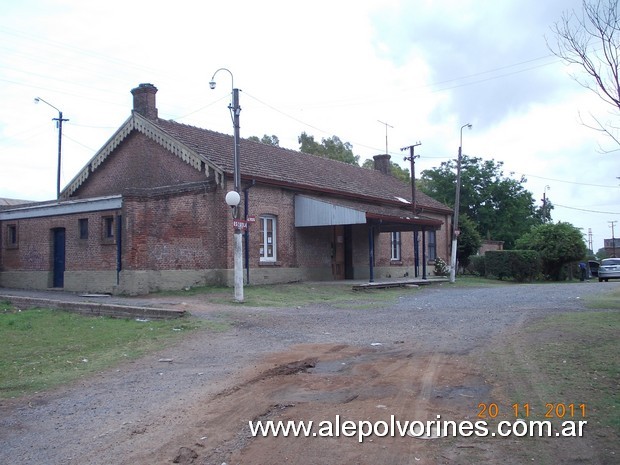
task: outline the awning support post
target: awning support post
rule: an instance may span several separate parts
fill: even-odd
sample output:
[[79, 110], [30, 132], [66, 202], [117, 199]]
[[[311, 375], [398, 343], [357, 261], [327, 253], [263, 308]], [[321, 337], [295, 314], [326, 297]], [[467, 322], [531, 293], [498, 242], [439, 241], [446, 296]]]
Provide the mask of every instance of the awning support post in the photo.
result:
[[369, 248], [369, 282], [374, 282], [374, 226], [371, 225], [368, 230]]
[[422, 279], [427, 279], [427, 272], [426, 265], [427, 261], [426, 254], [426, 237], [425, 230], [426, 229], [422, 228]]

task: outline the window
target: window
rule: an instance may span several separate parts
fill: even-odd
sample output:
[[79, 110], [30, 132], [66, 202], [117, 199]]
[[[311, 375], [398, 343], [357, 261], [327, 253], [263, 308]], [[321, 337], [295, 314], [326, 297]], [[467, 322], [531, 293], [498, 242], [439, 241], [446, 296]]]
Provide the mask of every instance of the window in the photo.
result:
[[10, 248], [16, 248], [18, 244], [17, 225], [13, 224], [11, 224], [7, 226], [6, 235], [6, 239], [7, 247]]
[[437, 258], [436, 253], [436, 231], [428, 231], [428, 254], [427, 259], [430, 260], [434, 260]]
[[401, 233], [398, 231], [391, 233], [391, 261], [401, 261]]
[[261, 233], [260, 252], [260, 262], [275, 262], [277, 258], [276, 237], [276, 217], [270, 215], [260, 216], [260, 229]]
[[83, 218], [78, 220], [79, 237], [82, 241], [88, 239], [88, 220], [87, 218]]
[[103, 217], [103, 239], [106, 240], [113, 239], [114, 237], [114, 217], [112, 216], [106, 216], [108, 217]]

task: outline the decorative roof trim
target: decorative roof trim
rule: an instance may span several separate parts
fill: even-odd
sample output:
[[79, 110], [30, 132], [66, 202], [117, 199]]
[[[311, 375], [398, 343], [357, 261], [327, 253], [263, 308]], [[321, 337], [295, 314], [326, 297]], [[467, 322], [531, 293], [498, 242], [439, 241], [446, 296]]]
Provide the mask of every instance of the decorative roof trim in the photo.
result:
[[204, 165], [206, 178], [210, 176], [210, 168], [214, 171], [216, 183], [223, 184], [224, 174], [222, 170], [173, 137], [168, 134], [154, 123], [134, 111], [132, 115], [124, 123], [73, 179], [63, 191], [60, 197], [68, 198], [85, 182], [91, 172], [94, 172], [121, 143], [125, 139], [135, 130], [140, 132], [149, 138], [180, 158], [195, 169], [201, 172]]

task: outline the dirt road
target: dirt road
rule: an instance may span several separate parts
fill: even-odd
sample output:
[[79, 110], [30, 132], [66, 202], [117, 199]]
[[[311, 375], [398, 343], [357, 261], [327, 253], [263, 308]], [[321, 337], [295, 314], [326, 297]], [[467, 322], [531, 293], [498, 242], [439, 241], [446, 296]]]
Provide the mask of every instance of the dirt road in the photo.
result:
[[[219, 464], [331, 464], [614, 463], [615, 452], [599, 445], [596, 437], [543, 440], [529, 438], [447, 437], [416, 438], [413, 429], [409, 434], [383, 435], [383, 423], [389, 428], [392, 417], [400, 422], [437, 420], [477, 421], [481, 403], [503, 405], [524, 399], [507, 399], [502, 385], [497, 385], [485, 356], [489, 347], [506, 343], [519, 334], [519, 328], [533, 319], [554, 313], [587, 311], [582, 300], [619, 284], [578, 283], [551, 285], [512, 285], [478, 288], [430, 287], [402, 296], [397, 303], [371, 308], [358, 301], [347, 304], [268, 309], [226, 306], [206, 307], [197, 299], [184, 298], [183, 305], [198, 317], [232, 323], [232, 329], [223, 333], [197, 332], [173, 347], [56, 391], [0, 403], [0, 464]], [[376, 434], [360, 440], [359, 431], [351, 437], [252, 437], [249, 420], [301, 420], [332, 427], [347, 420], [363, 426], [374, 425]], [[527, 372], [523, 374], [523, 383], [530, 383]], [[180, 303], [167, 297], [168, 306]]]

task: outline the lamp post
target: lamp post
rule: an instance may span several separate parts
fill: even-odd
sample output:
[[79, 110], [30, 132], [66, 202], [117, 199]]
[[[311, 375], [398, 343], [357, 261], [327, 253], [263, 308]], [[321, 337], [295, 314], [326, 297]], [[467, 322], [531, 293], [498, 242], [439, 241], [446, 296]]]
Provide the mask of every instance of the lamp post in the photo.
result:
[[61, 170], [61, 164], [62, 142], [62, 123], [65, 121], [70, 121], [67, 119], [63, 119], [63, 113], [57, 108], [51, 104], [40, 97], [36, 97], [34, 100], [35, 104], [41, 102], [46, 104], [57, 111], [58, 111], [58, 118], [53, 118], [53, 121], [57, 121], [58, 135], [58, 146], [57, 181], [57, 199], [60, 199], [60, 192]]
[[462, 150], [462, 136], [464, 127], [472, 128], [472, 124], [467, 123], [460, 128], [460, 143], [458, 151], [457, 166], [457, 172], [456, 187], [453, 224], [452, 233], [451, 263], [450, 272], [450, 282], [454, 283], [456, 278], [457, 256], [457, 239], [460, 232], [458, 228], [458, 222], [460, 203], [461, 170]]
[[240, 201], [240, 174], [239, 155], [240, 151], [239, 118], [241, 108], [239, 104], [239, 89], [234, 87], [234, 78], [232, 72], [226, 68], [219, 68], [213, 75], [209, 83], [210, 89], [215, 89], [216, 85], [215, 78], [216, 74], [221, 71], [226, 71], [231, 75], [232, 101], [228, 108], [229, 108], [233, 122], [234, 134], [234, 152], [233, 167], [234, 191], [228, 192], [226, 196], [226, 202], [233, 210], [234, 239], [233, 243], [234, 265], [234, 297], [237, 302], [244, 302], [243, 275], [243, 253], [242, 238], [239, 217], [239, 210], [238, 206]]

